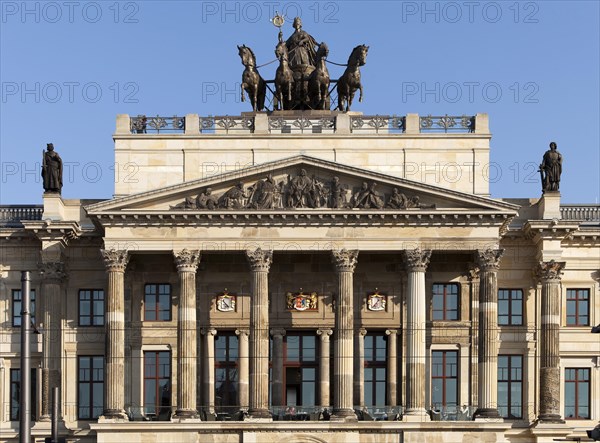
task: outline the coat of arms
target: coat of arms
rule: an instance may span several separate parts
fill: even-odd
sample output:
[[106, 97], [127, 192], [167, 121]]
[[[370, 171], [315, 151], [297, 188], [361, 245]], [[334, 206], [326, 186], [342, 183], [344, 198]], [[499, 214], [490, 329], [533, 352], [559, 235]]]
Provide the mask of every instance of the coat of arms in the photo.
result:
[[380, 294], [377, 290], [376, 292], [368, 294], [367, 303], [367, 309], [371, 311], [382, 311], [386, 309], [387, 296], [384, 294]]
[[236, 303], [236, 296], [228, 293], [227, 291], [217, 295], [216, 306], [218, 311], [225, 312], [230, 312], [235, 311]]
[[304, 311], [308, 310], [313, 311], [318, 310], [318, 302], [317, 293], [313, 292], [309, 294], [306, 294], [302, 292], [294, 293], [289, 292], [286, 293], [287, 303], [287, 310], [291, 310]]

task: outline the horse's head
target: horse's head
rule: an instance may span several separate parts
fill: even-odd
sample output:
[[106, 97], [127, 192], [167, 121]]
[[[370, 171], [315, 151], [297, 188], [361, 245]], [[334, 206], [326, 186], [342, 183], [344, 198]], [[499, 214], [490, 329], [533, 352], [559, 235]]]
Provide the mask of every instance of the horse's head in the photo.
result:
[[327, 44], [325, 42], [321, 42], [323, 43], [320, 43], [316, 54], [317, 59], [322, 58], [327, 58], [329, 51]]
[[278, 43], [275, 50], [275, 54], [277, 58], [277, 59], [281, 60], [283, 57], [286, 61], [288, 58], [288, 52], [286, 44], [283, 41]]
[[244, 45], [241, 46], [237, 45], [238, 49], [239, 55], [241, 58], [242, 64], [245, 66], [255, 66], [256, 64], [256, 59], [254, 54], [252, 50], [248, 47]]
[[366, 65], [366, 59], [369, 48], [369, 46], [363, 44], [355, 47], [352, 52], [348, 60], [348, 65], [357, 64], [360, 66]]

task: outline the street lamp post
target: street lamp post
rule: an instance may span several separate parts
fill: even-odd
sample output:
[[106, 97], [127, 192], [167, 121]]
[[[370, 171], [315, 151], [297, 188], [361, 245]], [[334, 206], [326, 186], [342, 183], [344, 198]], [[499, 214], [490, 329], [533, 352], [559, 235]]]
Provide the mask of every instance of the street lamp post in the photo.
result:
[[31, 315], [30, 312], [30, 275], [29, 271], [22, 271], [21, 276], [21, 344], [20, 367], [20, 443], [30, 443], [31, 439], [31, 373], [30, 369], [31, 363], [30, 332]]

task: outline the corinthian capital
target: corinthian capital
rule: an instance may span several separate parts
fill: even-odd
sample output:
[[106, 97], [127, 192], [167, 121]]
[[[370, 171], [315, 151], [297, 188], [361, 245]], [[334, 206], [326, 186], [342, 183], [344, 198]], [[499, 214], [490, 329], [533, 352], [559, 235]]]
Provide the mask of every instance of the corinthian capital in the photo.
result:
[[38, 265], [38, 268], [43, 281], [59, 281], [64, 280], [67, 276], [65, 269], [65, 264], [59, 260], [54, 262], [43, 262]]
[[431, 250], [422, 250], [418, 248], [413, 250], [404, 250], [404, 256], [406, 263], [406, 267], [408, 271], [418, 271], [425, 272], [430, 260], [432, 252]]
[[499, 270], [500, 261], [504, 253], [504, 249], [488, 249], [484, 250], [477, 250], [477, 262], [482, 271], [487, 271]]
[[173, 251], [175, 263], [177, 268], [178, 272], [191, 272], [195, 273], [197, 270], [201, 255], [200, 250], [191, 250], [184, 249], [180, 251]]
[[107, 272], [124, 272], [129, 260], [129, 254], [127, 250], [117, 250], [113, 249], [107, 250], [101, 249], [100, 251], [102, 255]]
[[540, 262], [536, 269], [536, 274], [538, 278], [543, 282], [548, 281], [560, 281], [563, 269], [566, 263], [564, 262], [557, 262], [553, 260], [546, 262]]
[[252, 271], [261, 271], [268, 272], [270, 268], [272, 261], [272, 251], [267, 250], [263, 250], [259, 248], [253, 251], [249, 250], [246, 251], [247, 258], [250, 265]]
[[357, 262], [359, 250], [350, 250], [342, 249], [340, 250], [332, 250], [332, 254], [333, 262], [338, 272], [354, 272]]

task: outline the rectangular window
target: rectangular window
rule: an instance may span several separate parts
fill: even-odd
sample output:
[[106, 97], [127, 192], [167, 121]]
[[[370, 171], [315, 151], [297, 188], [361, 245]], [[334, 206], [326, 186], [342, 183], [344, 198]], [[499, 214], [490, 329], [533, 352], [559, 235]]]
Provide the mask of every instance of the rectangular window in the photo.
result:
[[[21, 301], [22, 301], [20, 289], [13, 289], [12, 292], [13, 309], [12, 312], [12, 326], [17, 327], [21, 327], [21, 308], [22, 310]], [[30, 310], [32, 323], [35, 324], [35, 290], [32, 289], [30, 293]]]
[[523, 357], [520, 355], [498, 355], [498, 410], [503, 418], [512, 419], [519, 419], [523, 417], [522, 399], [523, 393]]
[[104, 326], [104, 313], [105, 309], [104, 298], [104, 291], [96, 289], [83, 289], [79, 291], [79, 326]]
[[523, 291], [520, 289], [500, 289], [498, 292], [498, 325], [523, 325]]
[[567, 322], [567, 326], [589, 326], [589, 309], [590, 293], [589, 289], [567, 289], [567, 314], [566, 318]]
[[104, 356], [78, 356], [78, 419], [87, 420], [97, 419], [103, 413], [104, 399]]
[[288, 406], [296, 406], [311, 407], [316, 405], [317, 395], [317, 372], [318, 368], [316, 342], [316, 336], [307, 334], [289, 334], [284, 337], [284, 365], [285, 387], [285, 404]]
[[239, 410], [238, 399], [238, 369], [239, 347], [238, 337], [232, 332], [219, 332], [215, 339], [215, 403], [219, 412], [234, 412]]
[[364, 339], [364, 396], [365, 406], [379, 407], [380, 408], [386, 406], [387, 350], [387, 342], [385, 333], [368, 333]]
[[144, 321], [171, 321], [171, 286], [168, 284], [145, 284], [144, 303]]
[[[20, 369], [10, 369], [10, 421], [20, 421], [20, 385], [21, 387]], [[31, 421], [36, 419], [35, 411], [37, 410], [37, 370], [32, 368], [31, 371]]]
[[565, 368], [565, 410], [564, 415], [566, 419], [590, 419], [590, 369], [586, 368]]
[[433, 304], [432, 317], [433, 320], [458, 320], [459, 296], [459, 284], [434, 284], [432, 291], [432, 306]]
[[456, 407], [458, 402], [458, 351], [432, 351], [432, 365], [431, 369], [432, 379], [432, 406], [438, 410], [442, 407], [446, 407], [451, 406]]
[[169, 351], [146, 351], [144, 354], [144, 414], [151, 419], [166, 420], [170, 420], [171, 404], [171, 355]]

